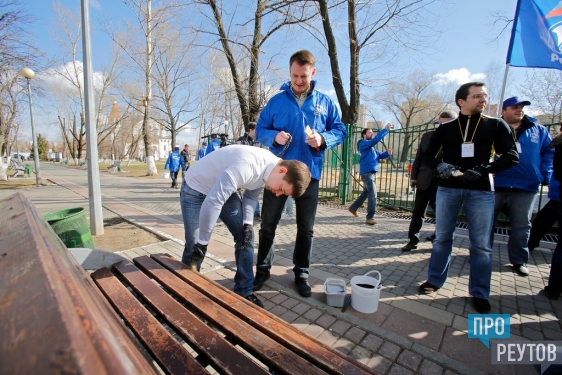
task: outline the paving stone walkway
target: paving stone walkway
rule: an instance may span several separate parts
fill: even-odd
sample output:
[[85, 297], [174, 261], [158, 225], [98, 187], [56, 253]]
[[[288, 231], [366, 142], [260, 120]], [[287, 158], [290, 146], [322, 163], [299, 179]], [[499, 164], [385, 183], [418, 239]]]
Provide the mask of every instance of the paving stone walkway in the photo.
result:
[[[312, 298], [300, 298], [293, 284], [292, 257], [296, 227], [294, 220], [281, 220], [276, 237], [276, 248], [272, 277], [258, 294], [266, 309], [308, 333], [349, 354], [383, 374], [531, 374], [538, 373], [530, 366], [491, 365], [491, 352], [479, 340], [467, 338], [468, 314], [476, 313], [469, 302], [468, 293], [469, 258], [467, 230], [456, 230], [451, 268], [447, 282], [436, 294], [427, 296], [417, 294], [418, 285], [426, 279], [431, 242], [423, 242], [411, 253], [402, 253], [401, 248], [407, 241], [408, 221], [381, 214], [377, 216], [378, 225], [368, 227], [363, 219], [353, 217], [346, 209], [320, 205], [316, 216], [314, 246], [310, 281], [313, 287]], [[511, 338], [526, 340], [562, 340], [562, 329], [559, 318], [562, 313], [562, 301], [551, 301], [539, 293], [548, 278], [552, 244], [545, 244], [533, 252], [529, 265], [530, 277], [520, 277], [512, 272], [507, 257], [505, 237], [495, 236], [491, 299], [492, 313], [511, 314]], [[167, 251], [181, 258], [183, 233], [178, 190], [169, 189], [169, 182], [165, 180], [124, 177], [120, 174], [101, 172], [101, 184], [105, 217], [117, 215], [169, 239], [158, 244], [125, 251], [124, 255], [129, 257], [155, 252]], [[60, 209], [81, 206], [88, 210], [86, 171], [46, 164], [42, 169], [44, 176], [58, 185], [28, 189], [24, 192], [33, 200], [42, 214]], [[323, 285], [328, 276], [346, 279], [350, 293], [349, 281], [353, 276], [362, 275], [372, 270], [380, 270], [384, 287], [377, 312], [373, 314], [359, 313], [350, 307], [345, 313], [327, 305]], [[217, 223], [202, 272], [232, 289], [235, 268], [232, 239], [225, 226]], [[422, 238], [432, 233], [434, 226], [426, 223], [423, 228]], [[11, 192], [0, 191], [0, 199]]]

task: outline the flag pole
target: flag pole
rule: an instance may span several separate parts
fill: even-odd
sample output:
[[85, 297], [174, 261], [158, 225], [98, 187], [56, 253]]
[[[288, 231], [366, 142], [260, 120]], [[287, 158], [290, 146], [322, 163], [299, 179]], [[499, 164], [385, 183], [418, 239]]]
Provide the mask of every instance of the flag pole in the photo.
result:
[[498, 104], [497, 117], [501, 117], [502, 106], [504, 98], [505, 91], [507, 80], [509, 68], [509, 63], [507, 63], [505, 69], [504, 76], [503, 80], [499, 103]]

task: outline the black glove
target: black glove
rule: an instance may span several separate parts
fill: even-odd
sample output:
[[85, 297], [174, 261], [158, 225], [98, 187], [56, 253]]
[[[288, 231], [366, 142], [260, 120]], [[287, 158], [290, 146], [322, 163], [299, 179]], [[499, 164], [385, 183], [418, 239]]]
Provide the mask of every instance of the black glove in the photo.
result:
[[244, 224], [243, 226], [243, 230], [242, 241], [239, 246], [239, 249], [243, 249], [253, 242], [253, 226], [250, 224]]
[[436, 170], [436, 174], [438, 178], [442, 179], [446, 179], [450, 178], [453, 174], [454, 171], [460, 169], [459, 167], [446, 163], [442, 162], [437, 166]]
[[204, 258], [207, 251], [207, 245], [202, 245], [198, 243], [196, 243], [193, 247], [191, 255], [191, 263], [190, 265], [192, 270], [197, 270], [197, 263]]
[[481, 178], [484, 172], [478, 167], [474, 167], [476, 168], [469, 169], [464, 172], [462, 176], [458, 178], [464, 181], [475, 181]]

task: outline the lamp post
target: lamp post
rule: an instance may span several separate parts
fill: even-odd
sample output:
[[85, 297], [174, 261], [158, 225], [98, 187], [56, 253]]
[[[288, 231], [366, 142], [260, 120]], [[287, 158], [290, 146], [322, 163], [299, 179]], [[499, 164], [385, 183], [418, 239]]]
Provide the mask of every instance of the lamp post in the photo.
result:
[[36, 176], [36, 185], [39, 186], [41, 179], [40, 172], [40, 168], [38, 148], [36, 135], [35, 130], [33, 113], [32, 100], [30, 80], [34, 78], [35, 74], [33, 70], [29, 68], [23, 68], [20, 73], [27, 81], [28, 94], [29, 98], [30, 112], [30, 116], [32, 132], [33, 143], [34, 155], [34, 160]]

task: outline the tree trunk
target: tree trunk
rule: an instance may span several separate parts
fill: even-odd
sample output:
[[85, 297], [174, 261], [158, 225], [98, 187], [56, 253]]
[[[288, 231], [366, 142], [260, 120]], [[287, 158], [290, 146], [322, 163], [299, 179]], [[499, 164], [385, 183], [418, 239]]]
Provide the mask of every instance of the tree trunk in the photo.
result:
[[147, 46], [147, 63], [145, 72], [147, 93], [145, 103], [145, 110], [143, 122], [143, 137], [145, 150], [145, 154], [147, 166], [147, 176], [152, 176], [157, 174], [157, 170], [151, 144], [151, 136], [149, 120], [150, 118], [150, 110], [152, 95], [152, 83], [151, 79], [152, 61], [153, 58], [152, 53], [152, 29], [151, 0], [147, 0], [147, 38], [146, 42]]

